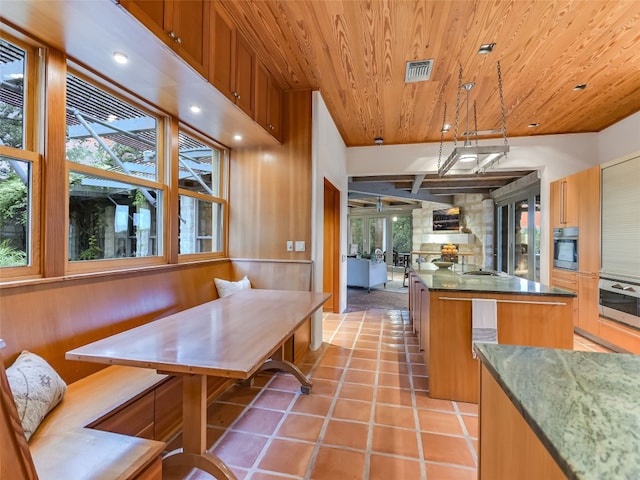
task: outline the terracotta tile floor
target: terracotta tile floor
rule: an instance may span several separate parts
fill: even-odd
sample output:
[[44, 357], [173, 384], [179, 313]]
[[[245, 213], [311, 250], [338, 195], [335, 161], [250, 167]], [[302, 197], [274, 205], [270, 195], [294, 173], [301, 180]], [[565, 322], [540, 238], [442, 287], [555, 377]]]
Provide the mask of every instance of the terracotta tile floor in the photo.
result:
[[[209, 408], [208, 422], [210, 450], [219, 456], [241, 480], [309, 479], [314, 480], [414, 480], [475, 480], [477, 464], [478, 405], [431, 399], [427, 395], [428, 377], [406, 310], [370, 310], [341, 314], [324, 314], [324, 345], [318, 352], [310, 352], [300, 367], [312, 378], [313, 386], [310, 396], [299, 394], [299, 384], [288, 374], [263, 375], [252, 387], [236, 385]], [[209, 479], [210, 475], [197, 471], [165, 471], [165, 478]], [[575, 350], [607, 351], [583, 337], [575, 336]]]

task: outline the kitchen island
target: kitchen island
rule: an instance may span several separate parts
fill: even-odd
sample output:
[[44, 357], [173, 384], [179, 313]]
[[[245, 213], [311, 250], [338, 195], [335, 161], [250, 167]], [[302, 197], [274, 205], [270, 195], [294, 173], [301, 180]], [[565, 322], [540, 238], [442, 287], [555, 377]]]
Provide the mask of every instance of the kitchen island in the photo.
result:
[[[433, 398], [478, 403], [479, 381], [479, 361], [472, 356], [472, 299], [496, 299], [498, 343], [505, 344], [571, 349], [573, 345], [573, 317], [575, 313], [575, 293], [515, 277], [505, 276], [464, 275], [462, 271], [439, 269], [410, 273], [409, 305], [410, 313], [429, 372], [429, 396]], [[467, 265], [465, 271], [475, 268]]]
[[640, 357], [635, 355], [586, 352], [501, 345], [476, 344], [476, 350], [482, 363], [481, 374], [479, 480], [513, 479], [550, 480], [569, 478], [581, 480], [640, 479], [640, 409], [638, 401], [640, 397]]

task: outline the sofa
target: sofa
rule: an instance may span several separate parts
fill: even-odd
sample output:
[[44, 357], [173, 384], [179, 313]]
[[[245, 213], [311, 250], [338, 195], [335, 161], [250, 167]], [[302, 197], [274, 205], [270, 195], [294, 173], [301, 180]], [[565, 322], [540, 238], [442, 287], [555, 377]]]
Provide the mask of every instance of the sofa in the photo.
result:
[[347, 286], [367, 288], [370, 292], [371, 287], [382, 284], [386, 287], [387, 277], [387, 268], [386, 263], [382, 262], [371, 261], [367, 259], [349, 257], [347, 260]]

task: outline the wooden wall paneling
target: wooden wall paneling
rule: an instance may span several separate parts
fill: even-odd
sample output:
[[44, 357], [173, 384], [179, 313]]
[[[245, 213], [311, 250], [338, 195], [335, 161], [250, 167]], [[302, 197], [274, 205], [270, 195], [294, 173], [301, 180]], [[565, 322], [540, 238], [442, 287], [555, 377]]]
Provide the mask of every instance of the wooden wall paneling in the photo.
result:
[[288, 261], [266, 260], [232, 259], [233, 272], [232, 276], [236, 281], [246, 275], [249, 279], [253, 288], [293, 290], [311, 291], [311, 285], [313, 265], [311, 261]]
[[26, 349], [42, 356], [57, 370], [66, 382], [72, 382], [102, 368], [98, 365], [82, 362], [67, 361], [64, 357], [66, 351], [79, 346], [216, 298], [217, 294], [213, 282], [213, 277], [231, 278], [231, 263], [227, 260], [185, 265], [180, 265], [140, 271], [132, 271], [87, 278], [59, 279], [53, 281], [2, 288], [2, 301], [0, 305], [0, 337], [6, 341], [5, 362], [12, 362], [22, 349]]
[[46, 57], [46, 74], [45, 83], [47, 120], [45, 130], [45, 137], [44, 156], [42, 168], [42, 209], [48, 213], [42, 216], [43, 258], [43, 274], [46, 278], [64, 275], [66, 256], [60, 252], [66, 252], [67, 234], [67, 207], [68, 203], [66, 161], [66, 122], [65, 118], [66, 98], [66, 56], [55, 49], [48, 49]]
[[[286, 92], [284, 102], [285, 106], [283, 144], [268, 147], [231, 150], [229, 254], [233, 258], [248, 258], [309, 260], [311, 256], [311, 184], [312, 176], [311, 153], [311, 91], [306, 91]], [[286, 252], [286, 240], [305, 240], [306, 246], [305, 252]]]

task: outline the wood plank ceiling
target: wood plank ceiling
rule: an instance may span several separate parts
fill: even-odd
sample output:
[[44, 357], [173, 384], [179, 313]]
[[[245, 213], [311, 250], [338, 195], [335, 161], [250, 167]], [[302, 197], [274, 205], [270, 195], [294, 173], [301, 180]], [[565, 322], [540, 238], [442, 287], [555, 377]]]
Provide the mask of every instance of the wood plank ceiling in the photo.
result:
[[[484, 138], [500, 136], [502, 125], [496, 65], [500, 62], [504, 86], [504, 103], [509, 137], [590, 132], [597, 132], [640, 110], [640, 2], [635, 0], [570, 1], [512, 0], [485, 1], [380, 0], [360, 1], [263, 1], [221, 2], [263, 59], [284, 89], [319, 89], [347, 147], [374, 145], [374, 137], [384, 137], [384, 145], [440, 142], [443, 121], [453, 126], [444, 136], [444, 141], [454, 140], [457, 96], [459, 83], [476, 82], [469, 99], [477, 104], [477, 128]], [[488, 192], [530, 172], [520, 172], [483, 178], [459, 176], [447, 182], [427, 173], [418, 187], [436, 194]], [[350, 197], [352, 206], [376, 205], [377, 197], [354, 191], [384, 184], [388, 192], [415, 190], [417, 176], [352, 178]], [[434, 60], [430, 81], [405, 84], [405, 62], [425, 59]], [[462, 92], [457, 139], [463, 139], [466, 123], [465, 96]], [[477, 54], [482, 44], [496, 43], [492, 54]], [[381, 196], [385, 204], [411, 203], [392, 196]], [[588, 85], [584, 90], [573, 90], [579, 83]]]
[[[597, 132], [640, 110], [640, 2], [636, 0], [570, 1], [513, 0], [483, 1], [400, 0], [338, 1], [307, 0], [285, 1], [262, 0], [221, 2], [263, 59], [267, 59], [271, 71], [284, 89], [319, 89], [347, 146], [374, 145], [374, 137], [384, 137], [384, 145], [430, 142], [439, 142], [443, 118], [443, 105], [447, 103], [447, 122], [453, 125], [460, 65], [463, 69], [462, 82], [476, 82], [469, 99], [478, 105], [478, 131], [501, 129], [496, 64], [500, 60], [504, 82], [504, 98], [510, 136]], [[431, 79], [425, 82], [405, 84], [405, 62], [433, 58], [434, 63]], [[480, 45], [496, 43], [493, 53], [484, 55], [477, 54]], [[573, 91], [577, 84], [588, 84], [585, 90]], [[460, 121], [463, 126], [467, 115], [462, 110]], [[453, 140], [453, 127], [444, 140]], [[533, 123], [540, 124], [536, 129], [528, 127]]]
[[[504, 102], [509, 137], [587, 132], [597, 132], [640, 110], [640, 0], [286, 0], [214, 1], [227, 11], [281, 87], [286, 90], [319, 89], [347, 147], [373, 145], [375, 137], [384, 137], [384, 145], [440, 142], [445, 103], [447, 107], [446, 123], [454, 124], [459, 82], [476, 82], [469, 99], [477, 104], [477, 130], [490, 132], [502, 128], [496, 66], [500, 61], [504, 85]], [[230, 146], [236, 126], [254, 124], [220, 95], [216, 95], [183, 63], [172, 56], [160, 41], [156, 41], [111, 0], [49, 2], [43, 1], [3, 1], [2, 15], [17, 26], [34, 30], [41, 39], [82, 63], [199, 128]], [[430, 81], [404, 83], [406, 61], [433, 59]], [[113, 66], [107, 53], [125, 41], [137, 67], [126, 70]], [[450, 193], [473, 187], [479, 192], [478, 179], [460, 179], [448, 189]], [[398, 178], [383, 188], [416, 188], [417, 177]], [[199, 102], [208, 113], [206, 124], [186, 109], [188, 102]], [[270, 136], [257, 127], [248, 142], [254, 147]], [[463, 93], [458, 136], [461, 140], [467, 122]], [[493, 53], [479, 56], [478, 49], [484, 43], [496, 43]], [[430, 171], [417, 187], [436, 186]], [[443, 136], [445, 141], [453, 141], [455, 126]], [[577, 84], [587, 84], [586, 90], [573, 91]], [[384, 182], [379, 178], [360, 178], [369, 182]]]

